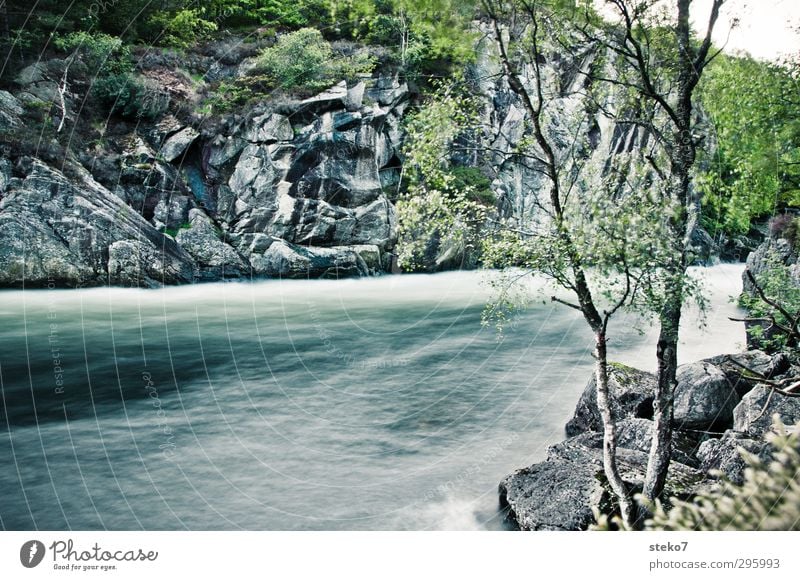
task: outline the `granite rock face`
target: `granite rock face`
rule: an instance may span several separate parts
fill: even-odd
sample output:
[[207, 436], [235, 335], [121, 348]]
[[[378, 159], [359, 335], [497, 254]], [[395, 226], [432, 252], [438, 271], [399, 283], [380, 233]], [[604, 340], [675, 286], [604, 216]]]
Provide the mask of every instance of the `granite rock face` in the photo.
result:
[[[308, 99], [278, 103], [267, 100], [246, 110], [193, 124], [169, 114], [148, 124], [144, 122], [109, 140], [115, 150], [94, 154], [87, 150], [57, 166], [35, 156], [0, 156], [0, 286], [158, 285], [248, 277], [337, 277], [376, 275], [391, 269], [396, 234], [396, 211], [383, 190], [399, 181], [402, 134], [399, 124], [409, 102], [409, 88], [395, 76], [364, 79], [351, 85], [342, 82]], [[23, 99], [4, 91], [0, 95], [0, 129], [19, 131], [24, 127], [24, 100], [51, 98], [52, 80], [62, 63], [46, 61], [22, 70], [16, 81]]]

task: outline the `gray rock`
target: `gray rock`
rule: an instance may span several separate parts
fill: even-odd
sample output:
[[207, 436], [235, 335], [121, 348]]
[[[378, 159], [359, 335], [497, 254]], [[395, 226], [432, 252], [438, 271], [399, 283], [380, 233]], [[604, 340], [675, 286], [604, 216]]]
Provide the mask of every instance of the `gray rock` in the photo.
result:
[[348, 94], [347, 83], [343, 81], [317, 95], [301, 101], [302, 108], [306, 111], [320, 114], [332, 109], [344, 109]]
[[[501, 508], [508, 509], [508, 516], [521, 530], [565, 530], [570, 531], [585, 530], [594, 520], [592, 509], [607, 511], [611, 491], [606, 487], [602, 463], [602, 449], [588, 447], [584, 444], [587, 437], [599, 437], [599, 434], [586, 434], [554, 445], [549, 449], [547, 461], [522, 469], [507, 477], [500, 483], [499, 490]], [[705, 482], [705, 476], [701, 472], [673, 461], [670, 465], [668, 474], [667, 493], [681, 497], [688, 497]], [[646, 472], [647, 454], [627, 449], [618, 449], [618, 463], [622, 477], [631, 487], [641, 486]]]
[[159, 249], [150, 243], [133, 239], [128, 239], [114, 242], [108, 248], [108, 284], [137, 287], [157, 287], [166, 284], [192, 281], [192, 267], [183, 260], [176, 260], [168, 253]]
[[[0, 286], [66, 286], [112, 284], [132, 284], [148, 286], [192, 281], [193, 259], [172, 240], [163, 236], [121, 199], [92, 179], [84, 169], [68, 162], [72, 177], [68, 178], [62, 173], [37, 160], [33, 160], [27, 176], [10, 186], [0, 202]], [[112, 246], [122, 241], [131, 241], [129, 245], [118, 245], [113, 253]]]
[[242, 137], [248, 141], [258, 143], [273, 143], [279, 141], [288, 141], [292, 140], [294, 136], [294, 132], [288, 118], [277, 113], [266, 113], [252, 119], [248, 124]]
[[249, 267], [234, 249], [220, 239], [220, 234], [211, 221], [201, 210], [193, 209], [189, 213], [190, 227], [181, 229], [177, 233], [176, 240], [195, 260], [199, 267], [197, 278], [213, 280], [239, 277], [248, 272]]
[[345, 106], [347, 111], [354, 112], [359, 110], [363, 105], [363, 101], [366, 84], [362, 81], [356, 84], [352, 87], [348, 88]]
[[734, 410], [734, 417], [733, 430], [754, 437], [761, 437], [766, 433], [771, 430], [773, 415], [778, 414], [783, 422], [787, 425], [793, 425], [800, 421], [800, 398], [783, 396], [773, 392], [768, 386], [758, 386], [745, 395]]
[[[625, 418], [640, 418], [653, 419], [653, 398], [655, 390], [655, 378], [653, 374], [622, 365], [611, 363], [609, 373], [609, 389], [612, 402], [612, 412], [616, 420], [621, 420]], [[602, 431], [602, 421], [597, 406], [595, 378], [593, 374], [578, 403], [573, 418], [566, 424], [566, 432], [569, 437], [588, 431]]]
[[353, 248], [347, 247], [313, 248], [292, 245], [282, 240], [275, 240], [262, 255], [250, 255], [250, 263], [256, 275], [285, 278], [340, 278], [356, 276], [365, 276], [369, 274], [369, 268], [359, 254]]
[[590, 464], [577, 464], [566, 461], [547, 461], [520, 470], [504, 479], [499, 487], [501, 509], [508, 509], [507, 518], [512, 521], [522, 530], [574, 531], [587, 529], [595, 520], [591, 509], [600, 505], [606, 491], [596, 476], [597, 470], [595, 466]]
[[208, 163], [213, 166], [219, 168], [238, 156], [248, 143], [245, 140], [235, 137], [230, 136], [226, 137], [220, 135], [211, 145], [210, 152], [208, 159]]
[[673, 423], [677, 429], [713, 430], [722, 431], [733, 424], [733, 410], [739, 402], [739, 397], [722, 370], [710, 363], [703, 361], [679, 366], [677, 373], [677, 385], [675, 391]]
[[21, 103], [10, 93], [0, 89], [0, 130], [7, 131], [21, 126], [21, 121], [19, 117], [23, 114], [24, 110]]
[[[654, 431], [654, 424], [652, 420], [637, 418], [621, 420], [617, 425], [617, 442], [619, 447], [649, 453]], [[672, 460], [692, 467], [698, 467], [699, 463], [696, 456], [700, 438], [677, 430], [673, 432], [672, 445]]]
[[782, 374], [789, 370], [790, 362], [787, 356], [782, 353], [770, 355], [760, 350], [751, 350], [742, 353], [723, 355], [710, 358], [705, 361], [718, 367], [726, 376], [740, 398], [760, 383], [748, 378], [747, 368], [767, 378], [772, 378]]
[[199, 136], [199, 132], [192, 127], [187, 126], [168, 138], [164, 143], [160, 151], [161, 156], [166, 162], [171, 162], [184, 155], [188, 148]]
[[768, 460], [771, 455], [771, 446], [765, 440], [755, 440], [747, 437], [743, 434], [728, 430], [719, 439], [710, 439], [702, 443], [698, 451], [698, 457], [700, 461], [700, 469], [706, 472], [717, 471], [736, 484], [743, 484], [743, 474], [746, 464], [741, 455], [740, 450], [744, 450], [757, 456], [763, 460]]

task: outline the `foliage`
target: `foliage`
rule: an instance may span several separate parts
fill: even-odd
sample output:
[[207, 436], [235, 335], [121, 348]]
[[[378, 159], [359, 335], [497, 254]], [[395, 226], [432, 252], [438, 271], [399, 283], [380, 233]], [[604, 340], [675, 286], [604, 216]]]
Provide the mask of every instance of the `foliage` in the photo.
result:
[[442, 189], [421, 188], [419, 192], [411, 191], [397, 201], [399, 249], [398, 262], [407, 271], [419, 271], [428, 269], [433, 261], [436, 267], [449, 260], [455, 259], [459, 256], [469, 256], [477, 250], [479, 243], [479, 229], [485, 219], [486, 211], [483, 205], [471, 199], [471, 188], [457, 189], [446, 183]]
[[479, 231], [486, 218], [486, 203], [488, 196], [493, 197], [488, 180], [474, 168], [452, 168], [449, 156], [449, 148], [465, 127], [474, 124], [477, 118], [477, 100], [465, 91], [463, 85], [442, 83], [425, 104], [408, 117], [405, 125], [406, 137], [404, 148], [408, 178], [411, 185], [408, 190], [397, 202], [399, 265], [408, 270], [423, 270], [437, 258], [433, 255], [443, 248], [451, 250], [451, 254], [477, 253], [479, 249]]
[[93, 75], [101, 76], [126, 73], [132, 70], [131, 55], [129, 47], [125, 45], [120, 38], [101, 33], [93, 33], [82, 31], [78, 31], [63, 35], [55, 35], [53, 45], [58, 49], [76, 56], [87, 66]]
[[692, 502], [672, 500], [673, 508], [667, 512], [659, 502], [651, 519], [645, 526], [650, 530], [702, 530], [777, 531], [800, 530], [800, 425], [795, 426], [792, 432], [787, 431], [776, 414], [774, 421], [774, 431], [766, 435], [774, 450], [772, 462], [763, 462], [757, 457], [743, 450], [739, 451], [748, 465], [744, 473], [744, 481], [740, 486], [724, 479], [719, 487], [702, 493]]
[[362, 52], [350, 57], [336, 56], [330, 45], [318, 30], [311, 28], [305, 28], [280, 37], [274, 46], [264, 49], [258, 58], [258, 69], [273, 80], [275, 85], [285, 89], [302, 88], [314, 91], [329, 86], [332, 81], [370, 72], [374, 66], [374, 60]]
[[256, 93], [251, 85], [248, 81], [253, 81], [249, 78], [237, 79], [230, 81], [221, 81], [214, 91], [204, 103], [204, 105], [208, 112], [224, 113], [232, 110], [241, 105], [245, 104], [254, 97]]
[[150, 24], [153, 29], [160, 30], [158, 41], [161, 45], [184, 49], [198, 42], [209, 38], [211, 34], [217, 30], [217, 23], [204, 19], [205, 13], [204, 7], [194, 9], [182, 9], [174, 13], [164, 12], [157, 12], [151, 17]]
[[131, 119], [153, 119], [164, 113], [169, 108], [170, 97], [151, 81], [143, 80], [131, 74], [118, 74], [99, 78], [92, 84], [92, 94], [108, 107], [111, 112]]
[[790, 70], [783, 66], [754, 60], [748, 57], [723, 56], [711, 64], [701, 86], [702, 103], [713, 123], [713, 137], [717, 147], [713, 158], [707, 160], [708, 168], [699, 176], [697, 183], [704, 194], [705, 210], [704, 223], [713, 236], [720, 231], [730, 234], [747, 233], [753, 219], [767, 215], [779, 208], [800, 204], [800, 122], [796, 115], [800, 102], [796, 81]]

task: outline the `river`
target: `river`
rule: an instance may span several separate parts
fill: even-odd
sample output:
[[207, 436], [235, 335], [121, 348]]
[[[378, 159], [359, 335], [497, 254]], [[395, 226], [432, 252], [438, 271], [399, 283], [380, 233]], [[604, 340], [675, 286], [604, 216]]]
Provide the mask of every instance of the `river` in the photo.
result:
[[[480, 271], [336, 281], [271, 281], [191, 285], [157, 290], [119, 289], [8, 291], [0, 293], [0, 462], [0, 527], [7, 529], [111, 529], [116, 530], [245, 529], [250, 530], [503, 529], [497, 509], [497, 484], [505, 474], [544, 457], [547, 446], [563, 438], [563, 429], [591, 373], [591, 337], [577, 311], [540, 300], [514, 319], [502, 338], [479, 322], [490, 291]], [[741, 289], [741, 265], [720, 265], [702, 270], [709, 299], [706, 330], [698, 327], [696, 309], [690, 308], [684, 319], [680, 356], [682, 363], [743, 348], [743, 325], [726, 320], [738, 311], [728, 298]], [[612, 324], [612, 359], [652, 371], [655, 330], [625, 315]]]

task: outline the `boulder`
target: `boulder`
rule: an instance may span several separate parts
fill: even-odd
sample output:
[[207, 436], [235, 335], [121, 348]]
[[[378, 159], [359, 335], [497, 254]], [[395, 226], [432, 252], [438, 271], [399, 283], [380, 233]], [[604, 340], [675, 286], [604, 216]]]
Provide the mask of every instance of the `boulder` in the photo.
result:
[[191, 281], [193, 269], [191, 265], [184, 261], [175, 260], [170, 254], [144, 241], [133, 239], [127, 239], [114, 242], [108, 247], [108, 283], [114, 285], [136, 287], [156, 287], [177, 282], [184, 283]]
[[250, 256], [250, 263], [256, 275], [284, 278], [341, 278], [357, 276], [365, 276], [369, 274], [369, 268], [356, 250], [349, 247], [312, 248], [293, 245], [281, 240], [275, 240], [263, 254]]
[[773, 414], [778, 414], [785, 425], [793, 425], [800, 421], [800, 398], [794, 397], [786, 397], [774, 392], [768, 386], [758, 386], [745, 395], [734, 410], [734, 417], [733, 430], [754, 437], [759, 438], [771, 430]]
[[[612, 413], [617, 421], [627, 418], [638, 418], [653, 419], [653, 399], [655, 390], [656, 380], [654, 374], [611, 362], [609, 370], [609, 389], [612, 402]], [[576, 407], [573, 418], [566, 424], [566, 432], [569, 437], [588, 431], [602, 431], [602, 420], [597, 406], [595, 378], [593, 374]]]
[[739, 396], [722, 370], [708, 362], [700, 362], [679, 366], [677, 373], [677, 385], [675, 390], [673, 424], [676, 429], [712, 430], [721, 431], [731, 426], [733, 421], [733, 411], [739, 401]]
[[20, 116], [23, 114], [24, 110], [21, 103], [10, 93], [0, 89], [0, 130], [5, 132], [21, 126]]
[[[654, 422], [647, 419], [635, 418], [621, 420], [617, 425], [617, 443], [619, 447], [638, 451], [649, 454], [654, 430]], [[696, 456], [700, 438], [691, 434], [675, 430], [673, 434], [672, 445], [672, 460], [693, 467], [698, 467], [699, 463]]]
[[288, 141], [292, 140], [294, 136], [294, 132], [287, 116], [276, 113], [265, 113], [254, 118], [247, 124], [243, 136], [246, 141], [257, 143], [273, 143], [279, 141]]
[[[26, 177], [12, 181], [0, 204], [0, 286], [67, 286], [109, 284], [131, 284], [148, 286], [192, 281], [193, 259], [171, 239], [165, 237], [120, 198], [95, 181], [81, 167], [67, 162], [70, 177], [37, 160], [31, 160]], [[129, 244], [114, 245], [123, 241]]]
[[167, 138], [160, 150], [160, 154], [163, 159], [168, 162], [172, 162], [185, 154], [189, 147], [199, 136], [199, 132], [192, 127], [187, 126], [176, 133]]
[[[593, 510], [607, 511], [610, 496], [603, 470], [602, 449], [595, 447], [586, 447], [586, 438], [598, 438], [599, 434], [588, 433], [550, 447], [546, 461], [517, 471], [504, 479], [499, 486], [501, 508], [507, 510], [507, 517], [522, 530], [584, 530], [594, 521]], [[707, 480], [701, 472], [673, 461], [669, 468], [666, 492], [671, 495], [683, 498], [691, 496]], [[618, 463], [623, 479], [634, 488], [642, 486], [646, 470], [647, 454], [639, 451], [618, 449]]]
[[333, 109], [344, 109], [348, 96], [347, 82], [343, 81], [334, 86], [310, 98], [301, 101], [302, 109], [306, 112], [312, 112], [315, 114], [321, 114]]
[[727, 430], [721, 438], [707, 440], [702, 443], [698, 451], [698, 457], [700, 461], [699, 468], [705, 472], [718, 471], [725, 477], [737, 484], [743, 483], [743, 474], [746, 464], [741, 455], [741, 449], [758, 456], [761, 460], [767, 460], [771, 455], [771, 445], [764, 440], [755, 440], [735, 431]]
[[787, 356], [782, 353], [771, 355], [759, 350], [750, 350], [745, 352], [718, 356], [710, 358], [704, 361], [712, 364], [719, 368], [726, 376], [740, 398], [760, 383], [748, 378], [747, 368], [767, 378], [771, 378], [781, 375], [790, 369], [790, 362]]

